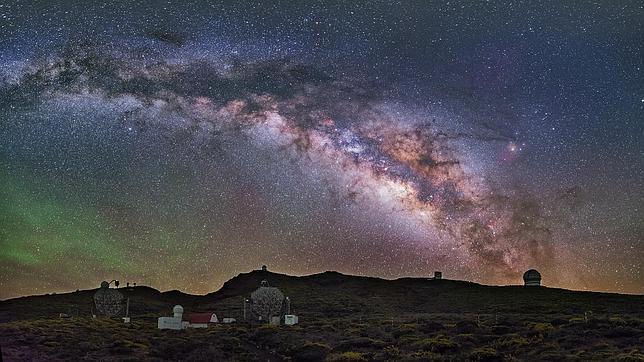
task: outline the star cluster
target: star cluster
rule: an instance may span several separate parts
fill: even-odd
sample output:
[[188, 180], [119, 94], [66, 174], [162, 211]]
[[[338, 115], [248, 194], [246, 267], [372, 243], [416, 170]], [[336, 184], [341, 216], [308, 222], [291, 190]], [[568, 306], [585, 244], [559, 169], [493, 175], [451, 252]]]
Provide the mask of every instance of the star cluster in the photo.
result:
[[424, 276], [441, 269], [448, 277], [497, 284], [518, 283], [524, 270], [538, 268], [548, 286], [641, 293], [644, 186], [642, 40], [642, 5], [487, 2], [245, 2], [167, 2], [137, 4], [94, 2], [83, 10], [52, 2], [3, 4], [0, 8], [0, 115], [0, 223], [2, 297], [96, 286], [96, 281], [113, 278], [196, 293], [210, 292], [234, 275], [267, 263], [272, 270], [300, 274], [330, 270], [385, 277]]

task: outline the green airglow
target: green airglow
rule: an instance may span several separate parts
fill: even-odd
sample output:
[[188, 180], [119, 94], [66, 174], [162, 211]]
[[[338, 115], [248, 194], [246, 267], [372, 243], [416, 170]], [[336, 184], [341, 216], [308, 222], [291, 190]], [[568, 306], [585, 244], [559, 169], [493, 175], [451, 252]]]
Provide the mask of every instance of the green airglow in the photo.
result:
[[80, 275], [87, 272], [86, 268], [99, 269], [124, 269], [136, 272], [136, 265], [126, 252], [118, 249], [116, 241], [118, 236], [109, 232], [110, 224], [100, 216], [96, 210], [80, 202], [81, 195], [76, 195], [79, 199], [57, 199], [54, 192], [42, 190], [33, 178], [19, 177], [15, 175], [1, 175], [0, 180], [0, 263], [18, 266], [48, 266], [54, 263], [71, 263], [68, 271]]

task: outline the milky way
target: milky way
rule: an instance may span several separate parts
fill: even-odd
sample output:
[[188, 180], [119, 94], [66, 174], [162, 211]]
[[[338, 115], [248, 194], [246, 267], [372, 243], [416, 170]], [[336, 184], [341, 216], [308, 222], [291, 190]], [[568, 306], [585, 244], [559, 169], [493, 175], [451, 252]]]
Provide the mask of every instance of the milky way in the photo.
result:
[[[253, 32], [237, 21], [241, 15], [181, 6], [152, 10], [157, 15], [168, 12], [186, 20], [204, 14], [225, 23], [181, 25], [176, 31], [165, 30], [174, 20], [154, 20], [119, 32], [87, 14], [125, 13], [148, 19], [151, 15], [139, 8], [89, 9], [80, 15], [93, 34], [74, 33], [77, 26], [66, 16], [53, 21], [62, 24], [56, 38], [41, 32], [39, 9], [8, 5], [10, 38], [5, 39], [0, 93], [2, 190], [2, 296], [90, 287], [104, 279], [116, 278], [162, 288], [201, 293], [212, 291], [233, 275], [267, 263], [272, 270], [300, 274], [331, 270], [384, 277], [423, 276], [440, 269], [447, 277], [502, 284], [518, 283], [526, 268], [541, 269], [546, 284], [554, 286], [641, 292], [642, 186], [642, 128], [634, 121], [644, 108], [633, 98], [635, 109], [612, 98], [602, 104], [624, 112], [621, 129], [611, 131], [632, 168], [601, 168], [586, 155], [594, 152], [599, 160], [612, 159], [599, 135], [584, 136], [589, 126], [579, 120], [591, 117], [590, 125], [601, 121], [590, 98], [586, 112], [563, 112], [567, 102], [556, 93], [537, 97], [552, 85], [546, 62], [528, 66], [530, 57], [513, 54], [520, 49], [506, 43], [513, 33], [451, 39], [453, 46], [432, 50], [445, 55], [460, 49], [460, 58], [442, 58], [429, 51], [424, 32], [440, 43], [445, 26], [419, 30], [414, 8], [456, 11], [444, 17], [480, 26], [475, 9], [460, 11], [446, 4], [422, 5], [414, 3], [387, 18], [391, 3], [384, 2], [375, 7], [382, 22], [366, 25], [368, 41], [330, 31], [327, 25], [353, 27], [359, 6], [318, 3], [303, 7], [274, 4], [265, 8], [284, 10], [310, 29], [325, 28], [315, 35], [271, 24]], [[390, 46], [399, 53], [394, 58], [376, 38], [399, 16], [406, 18]], [[561, 20], [554, 15], [531, 22], [543, 28], [539, 44], [526, 49], [548, 53], [549, 29]], [[614, 177], [610, 188], [633, 195], [630, 199], [607, 194], [603, 177]], [[460, 46], [477, 40], [480, 54], [472, 61]], [[641, 75], [639, 69], [625, 88], [615, 85], [624, 96]], [[533, 84], [527, 81], [530, 67], [545, 77]], [[623, 219], [612, 224], [595, 220], [612, 218], [613, 208]], [[406, 42], [417, 42], [418, 54], [408, 54]], [[587, 164], [581, 172], [569, 167], [570, 163]], [[357, 44], [353, 51], [341, 45], [351, 39]], [[586, 91], [569, 95], [575, 99], [587, 98]], [[590, 137], [591, 148], [584, 150], [584, 137]], [[20, 23], [35, 16], [36, 24]], [[594, 14], [579, 16], [581, 24]], [[275, 24], [285, 19], [273, 13]], [[587, 39], [601, 41], [594, 32]], [[628, 58], [616, 66], [627, 67]], [[596, 253], [606, 249], [605, 259]]]

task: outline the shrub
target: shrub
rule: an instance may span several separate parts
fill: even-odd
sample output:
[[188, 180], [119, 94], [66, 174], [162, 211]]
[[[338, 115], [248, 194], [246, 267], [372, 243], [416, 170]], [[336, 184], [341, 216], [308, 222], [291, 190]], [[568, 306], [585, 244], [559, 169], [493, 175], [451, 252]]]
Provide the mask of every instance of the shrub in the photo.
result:
[[554, 328], [551, 323], [544, 323], [539, 322], [535, 323], [531, 323], [529, 324], [530, 328], [539, 333], [542, 334], [546, 333]]
[[391, 346], [386, 346], [383, 350], [383, 352], [384, 356], [388, 359], [394, 359], [400, 356], [400, 351], [398, 347], [390, 345]]
[[624, 325], [626, 325], [627, 324], [625, 320], [619, 316], [612, 316], [608, 319], [611, 324]]
[[439, 360], [441, 359], [441, 355], [428, 351], [418, 351], [412, 353], [405, 356], [404, 360], [419, 361], [432, 361]]
[[337, 345], [336, 349], [342, 351], [347, 351], [355, 349], [360, 349], [381, 348], [386, 344], [382, 341], [373, 339], [365, 337], [359, 337], [355, 338], [351, 338], [341, 342]]
[[552, 320], [551, 323], [554, 326], [560, 326], [565, 324], [569, 322], [566, 319], [562, 318], [556, 318]]
[[366, 358], [364, 353], [356, 352], [352, 351], [348, 351], [338, 354], [331, 354], [327, 359], [327, 361], [332, 362], [342, 362], [363, 361], [367, 361], [367, 358]]
[[451, 341], [448, 336], [439, 335], [431, 338], [420, 340], [414, 343], [413, 346], [418, 349], [427, 350], [434, 352], [443, 352], [452, 351], [457, 348], [457, 344]]
[[293, 359], [296, 361], [324, 361], [327, 356], [331, 350], [329, 346], [325, 344], [316, 342], [305, 342], [301, 347], [297, 349], [293, 355]]
[[396, 338], [398, 338], [402, 336], [416, 333], [416, 325], [414, 324], [402, 324], [397, 328], [392, 331], [392, 335]]
[[634, 350], [629, 353], [622, 353], [615, 356], [609, 359], [612, 361], [631, 362], [640, 361], [644, 360], [644, 354], [643, 354], [636, 350]]
[[511, 328], [507, 326], [493, 326], [491, 329], [492, 333], [493, 333], [496, 335], [501, 335], [508, 334], [511, 330]]
[[516, 336], [509, 336], [498, 342], [498, 346], [505, 348], [515, 348], [525, 346], [530, 344], [530, 343], [526, 338], [519, 336], [514, 335]]
[[445, 328], [441, 323], [433, 322], [435, 321], [430, 321], [425, 323], [421, 324], [419, 330], [425, 333], [431, 333], [440, 331], [444, 329]]
[[458, 322], [457, 322], [455, 327], [458, 334], [468, 334], [475, 333], [479, 328], [478, 324], [472, 321], [460, 321]]
[[46, 341], [42, 344], [48, 347], [53, 347], [55, 348], [60, 346], [60, 343], [56, 341]]
[[180, 359], [191, 360], [211, 360], [209, 361], [223, 360], [227, 357], [223, 350], [214, 346], [204, 346], [203, 348], [199, 348], [189, 351], [184, 354], [180, 355]]
[[636, 328], [620, 326], [616, 326], [618, 327], [612, 328], [605, 333], [605, 336], [610, 338], [627, 337], [632, 337], [637, 336], [641, 334], [640, 330]]
[[502, 358], [498, 352], [494, 348], [490, 347], [482, 347], [473, 350], [469, 355], [469, 359], [475, 361], [502, 361]]
[[252, 335], [253, 339], [261, 346], [273, 346], [278, 345], [281, 341], [281, 337], [279, 333], [279, 329], [277, 327], [269, 325], [263, 325], [256, 329]]

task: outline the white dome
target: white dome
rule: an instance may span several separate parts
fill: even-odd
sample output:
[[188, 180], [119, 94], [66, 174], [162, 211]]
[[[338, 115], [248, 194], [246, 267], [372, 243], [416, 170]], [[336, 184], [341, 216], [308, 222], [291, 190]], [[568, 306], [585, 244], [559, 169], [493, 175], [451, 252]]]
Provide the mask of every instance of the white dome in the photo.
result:
[[173, 308], [173, 312], [175, 315], [178, 314], [183, 314], [184, 309], [183, 308], [181, 305], [175, 305]]

